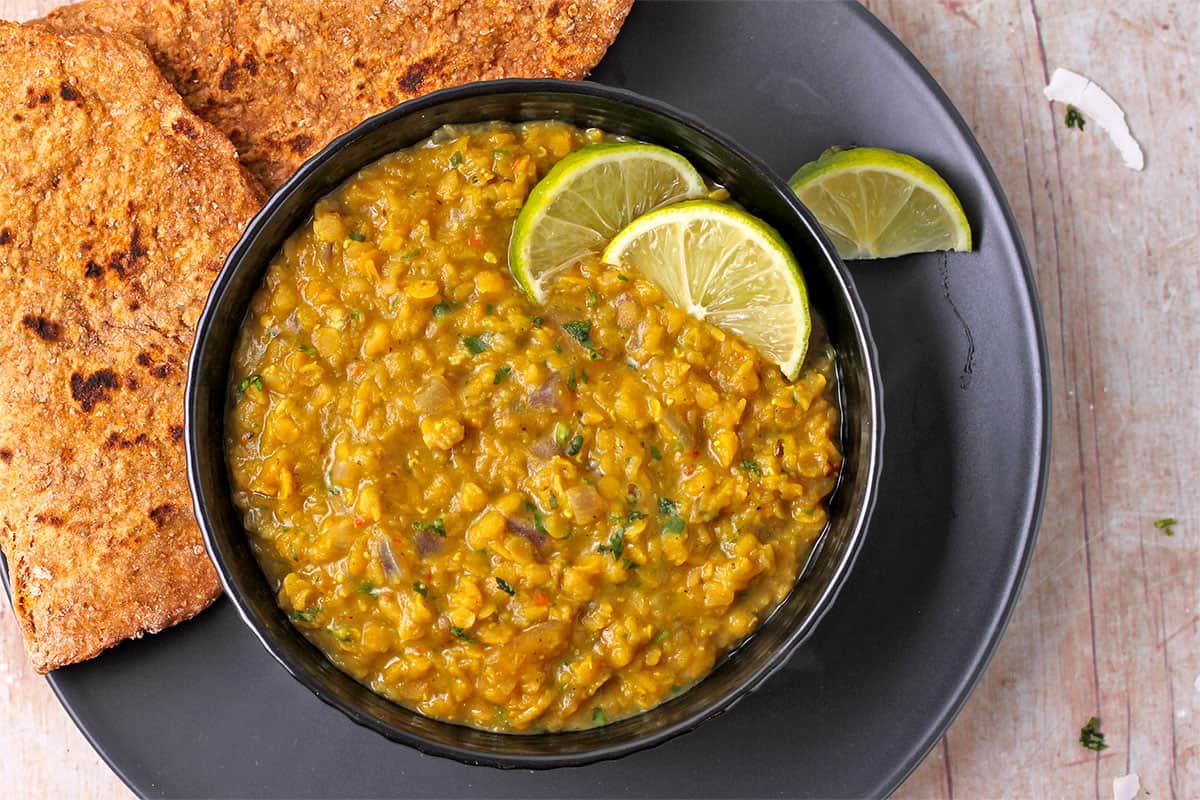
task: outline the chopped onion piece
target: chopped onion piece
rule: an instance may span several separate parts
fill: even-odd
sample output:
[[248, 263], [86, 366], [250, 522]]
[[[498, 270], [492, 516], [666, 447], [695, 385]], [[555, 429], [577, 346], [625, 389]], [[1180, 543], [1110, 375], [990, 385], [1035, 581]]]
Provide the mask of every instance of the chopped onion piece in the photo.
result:
[[1144, 168], [1144, 154], [1130, 132], [1123, 110], [1106, 92], [1088, 78], [1066, 69], [1059, 68], [1054, 71], [1049, 84], [1043, 91], [1048, 100], [1073, 106], [1103, 129], [1117, 147], [1126, 166], [1139, 171]]
[[1113, 790], [1114, 800], [1134, 800], [1136, 797], [1140, 788], [1140, 781], [1137, 773], [1131, 773], [1131, 774], [1113, 779]]

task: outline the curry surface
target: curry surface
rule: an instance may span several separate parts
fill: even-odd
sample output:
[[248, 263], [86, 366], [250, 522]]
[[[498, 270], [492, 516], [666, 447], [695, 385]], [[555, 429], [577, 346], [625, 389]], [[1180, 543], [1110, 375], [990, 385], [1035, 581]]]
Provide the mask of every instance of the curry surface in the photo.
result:
[[649, 709], [704, 677], [721, 654], [749, 634], [789, 592], [827, 518], [824, 504], [840, 467], [831, 349], [817, 345], [794, 383], [738, 340], [674, 307], [651, 284], [591, 260], [559, 277], [548, 306], [534, 307], [507, 273], [506, 252], [512, 225], [530, 188], [558, 159], [604, 135], [548, 122], [455, 130], [370, 165], [316, 206], [314, 217], [284, 244], [254, 300], [235, 353], [227, 449], [236, 497], [258, 558], [295, 625], [345, 671], [377, 692], [427, 715], [490, 730], [527, 732], [591, 726]]

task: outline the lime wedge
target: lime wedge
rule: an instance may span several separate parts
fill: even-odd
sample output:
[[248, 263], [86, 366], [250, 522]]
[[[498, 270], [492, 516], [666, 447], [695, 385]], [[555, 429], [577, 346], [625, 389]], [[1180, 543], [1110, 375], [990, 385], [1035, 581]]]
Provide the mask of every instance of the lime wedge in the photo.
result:
[[702, 177], [685, 158], [665, 148], [641, 143], [604, 143], [588, 146], [562, 159], [535, 185], [515, 222], [509, 248], [509, 266], [516, 280], [533, 300], [544, 302], [551, 277], [586, 255], [598, 253], [613, 236], [635, 218], [662, 205], [705, 194], [706, 188]]
[[817, 160], [804, 165], [791, 178], [790, 185], [804, 204], [813, 212], [844, 259], [886, 258], [913, 253], [946, 250], [969, 251], [972, 243], [971, 230], [961, 204], [952, 189], [932, 168], [913, 157], [886, 149], [870, 148], [830, 148]]
[[807, 349], [811, 327], [806, 288], [795, 258], [779, 234], [763, 221], [731, 206], [704, 199], [671, 205], [637, 218], [614, 238], [601, 256], [605, 263], [628, 267], [658, 286], [671, 301], [694, 316], [736, 335], [782, 369], [789, 380], [797, 376]]

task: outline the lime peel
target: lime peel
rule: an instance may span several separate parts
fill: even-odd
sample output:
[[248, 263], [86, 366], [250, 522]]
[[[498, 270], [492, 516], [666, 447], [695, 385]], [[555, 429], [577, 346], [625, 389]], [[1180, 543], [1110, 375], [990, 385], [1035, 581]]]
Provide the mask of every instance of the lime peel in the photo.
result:
[[797, 376], [806, 354], [811, 328], [807, 292], [797, 261], [782, 237], [765, 222], [730, 205], [707, 200], [693, 200], [671, 205], [640, 217], [615, 236], [601, 257], [606, 264], [628, 266], [659, 287], [670, 301], [687, 312], [737, 336], [779, 367], [790, 381]]
[[561, 159], [533, 188], [514, 224], [509, 250], [509, 266], [519, 285], [537, 302], [545, 302], [547, 288], [553, 276], [586, 255], [599, 253], [614, 234], [642, 214], [670, 203], [705, 194], [705, 181], [686, 158], [666, 148], [642, 143], [607, 142], [587, 146]]
[[949, 185], [935, 170], [912, 156], [880, 148], [835, 148], [826, 151], [817, 160], [804, 165], [793, 175], [789, 183], [802, 202], [815, 214], [842, 257], [847, 259], [882, 258], [940, 250], [970, 251], [972, 244], [971, 229], [959, 200]]

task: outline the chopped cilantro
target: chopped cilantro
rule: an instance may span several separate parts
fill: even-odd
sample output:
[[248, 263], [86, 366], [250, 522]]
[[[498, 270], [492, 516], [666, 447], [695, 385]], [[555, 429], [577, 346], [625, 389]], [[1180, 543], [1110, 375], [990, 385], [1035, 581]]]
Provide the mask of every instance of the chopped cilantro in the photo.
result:
[[348, 238], [354, 241], [359, 242], [363, 242], [366, 240], [366, 236], [364, 234], [357, 232], [348, 232]]
[[592, 723], [596, 726], [602, 726], [607, 723], [606, 716], [601, 708], [598, 707], [593, 710], [592, 717]]
[[539, 316], [532, 318], [531, 323], [534, 328], [541, 328], [544, 324], [544, 317]]
[[453, 310], [453, 304], [443, 300], [436, 304], [432, 309], [432, 313], [435, 320], [441, 320]]
[[652, 458], [656, 460], [662, 460], [663, 455], [657, 446], [651, 444], [649, 448], [649, 453]]
[[496, 576], [495, 580], [497, 585], [501, 590], [510, 595], [515, 595], [516, 589], [508, 582], [502, 578]]
[[620, 561], [624, 547], [623, 537], [626, 529], [622, 527], [613, 533], [610, 537], [608, 544], [597, 546], [597, 553], [611, 553], [615, 561]]
[[542, 533], [549, 533], [545, 523], [545, 516], [541, 511], [534, 509], [533, 512], [535, 530]]
[[759, 464], [755, 461], [749, 459], [741, 461], [740, 465], [741, 469], [745, 471], [761, 477], [762, 473], [762, 470]]
[[422, 581], [418, 580], [413, 583], [413, 589], [415, 592], [423, 597], [428, 597], [428, 586]]
[[412, 524], [413, 529], [417, 531], [428, 531], [438, 536], [445, 538], [446, 534], [443, 518], [439, 518], [430, 523], [426, 523], [422, 521], [414, 521]]
[[598, 305], [599, 301], [599, 297], [595, 290], [589, 285], [586, 290], [586, 305], [588, 308], [592, 308]]
[[678, 515], [678, 503], [668, 498], [663, 497], [658, 500], [658, 510], [660, 515]]
[[1065, 117], [1065, 123], [1068, 128], [1076, 128], [1082, 131], [1086, 125], [1086, 121], [1078, 109], [1068, 104]]
[[1080, 730], [1080, 742], [1083, 747], [1099, 752], [1108, 747], [1105, 741], [1105, 735], [1098, 730], [1099, 724], [1099, 719], [1093, 716], [1088, 721]]
[[565, 451], [567, 456], [575, 456], [580, 452], [584, 441], [582, 434], [575, 434], [568, 443]]
[[1154, 521], [1154, 527], [1157, 529], [1162, 530], [1166, 536], [1174, 536], [1174, 531], [1173, 527], [1177, 524], [1177, 520], [1174, 518], [1165, 518]]
[[664, 629], [659, 631], [656, 635], [653, 640], [655, 644], [661, 644], [667, 641], [670, 637], [670, 632]]
[[237, 387], [236, 394], [240, 397], [246, 390], [252, 386], [256, 388], [260, 392], [264, 391], [264, 386], [262, 376], [256, 373], [249, 376], [242, 380]]
[[455, 151], [451, 156], [449, 160], [450, 167], [456, 168], [461, 165], [463, 160], [463, 156], [461, 152]]
[[449, 631], [456, 637], [465, 641], [470, 641], [470, 637], [463, 628], [456, 626], [450, 626]]
[[681, 516], [675, 515], [671, 515], [663, 522], [662, 529], [663, 532], [669, 534], [678, 534], [683, 532], [686, 526], [685, 520]]
[[484, 352], [488, 349], [486, 334], [479, 335], [467, 336], [463, 337], [462, 342], [465, 347], [474, 355], [478, 355]]
[[298, 347], [301, 352], [307, 355], [313, 356], [317, 355], [317, 350], [313, 347], [306, 345], [302, 344], [298, 346]]
[[401, 255], [401, 259], [409, 260], [413, 259], [421, 255], [423, 250], [419, 248]]
[[585, 320], [575, 320], [563, 324], [563, 329], [581, 344], [587, 346], [591, 346], [591, 333], [592, 325], [591, 321]]
[[576, 372], [574, 368], [572, 368], [569, 373], [566, 384], [568, 391], [574, 392], [577, 390], [578, 380]]
[[351, 318], [355, 321], [360, 321], [362, 317], [362, 313], [360, 309], [356, 308], [352, 308], [350, 312]]
[[627, 281], [629, 280], [628, 276], [622, 273], [618, 273], [617, 278], [622, 281]]
[[511, 155], [511, 151], [507, 149], [495, 149], [491, 152], [494, 158], [501, 158], [506, 156]]
[[357, 587], [357, 592], [364, 595], [373, 595], [375, 588], [371, 582], [365, 581]]
[[486, 304], [485, 309], [485, 315], [491, 316], [494, 312], [494, 304]]
[[505, 365], [496, 369], [493, 381], [493, 385], [498, 385], [504, 382], [512, 372], [512, 366]]
[[309, 623], [313, 622], [320, 609], [316, 607], [311, 606], [303, 610], [295, 610], [291, 612], [290, 616], [294, 619]]

